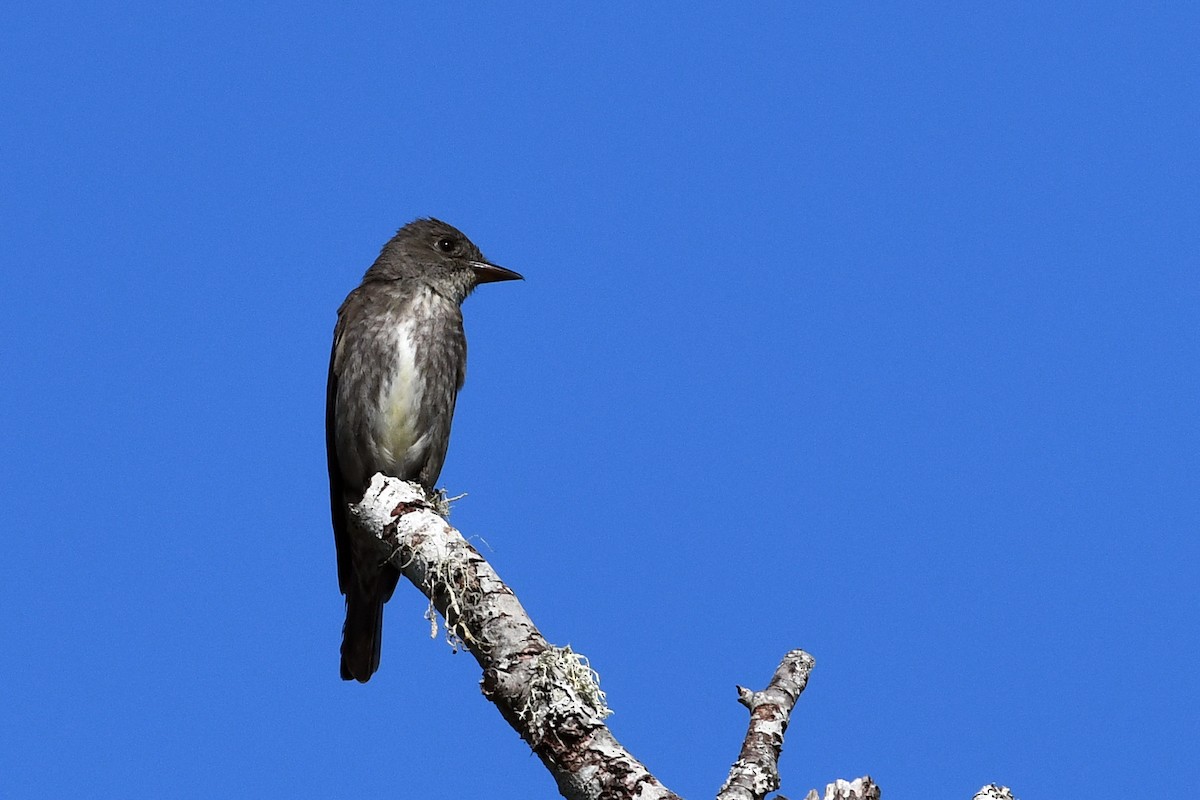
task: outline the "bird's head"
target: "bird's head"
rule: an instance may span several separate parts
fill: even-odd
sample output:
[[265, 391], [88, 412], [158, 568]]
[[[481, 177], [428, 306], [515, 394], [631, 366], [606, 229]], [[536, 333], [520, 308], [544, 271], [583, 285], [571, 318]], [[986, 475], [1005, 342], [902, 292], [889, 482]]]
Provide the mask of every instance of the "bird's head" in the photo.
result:
[[460, 302], [480, 283], [524, 279], [521, 274], [489, 262], [475, 244], [456, 228], [437, 219], [425, 218], [408, 223], [385, 245], [379, 257], [365, 275], [365, 280], [417, 280], [425, 282], [440, 292]]

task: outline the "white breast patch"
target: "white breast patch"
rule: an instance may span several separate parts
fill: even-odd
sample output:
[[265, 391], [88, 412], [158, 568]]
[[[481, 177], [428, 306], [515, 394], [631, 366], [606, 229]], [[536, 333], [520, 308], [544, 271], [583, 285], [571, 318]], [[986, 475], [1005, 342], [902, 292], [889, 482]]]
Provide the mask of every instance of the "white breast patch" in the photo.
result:
[[424, 397], [424, 381], [418, 372], [416, 343], [418, 327], [426, 325], [444, 299], [426, 289], [417, 295], [405, 313], [399, 315], [397, 324], [391, 328], [392, 344], [396, 357], [390, 380], [381, 387], [380, 407], [381, 415], [378, 441], [384, 451], [380, 454], [386, 463], [393, 465], [393, 474], [404, 474], [407, 465], [419, 463], [428, 444], [427, 432], [417, 430], [417, 424]]
[[413, 340], [414, 324], [409, 320], [391, 329], [393, 340], [390, 344], [396, 357], [392, 372], [391, 380], [382, 387], [379, 407], [382, 412], [378, 442], [381, 446], [383, 461], [398, 467], [402, 465], [417, 439], [415, 424], [419, 411], [422, 398], [422, 381], [418, 380], [416, 368], [416, 354]]

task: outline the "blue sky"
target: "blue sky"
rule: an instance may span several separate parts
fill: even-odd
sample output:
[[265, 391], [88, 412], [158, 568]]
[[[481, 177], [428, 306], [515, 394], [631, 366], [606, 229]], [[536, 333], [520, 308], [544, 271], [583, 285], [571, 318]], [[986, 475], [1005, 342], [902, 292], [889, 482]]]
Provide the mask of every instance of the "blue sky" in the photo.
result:
[[6, 6], [0, 27], [0, 211], [5, 279], [0, 305], [6, 380], [0, 403], [7, 554], [0, 562], [5, 796], [155, 797], [556, 796], [552, 781], [480, 693], [474, 660], [429, 637], [418, 592], [402, 584], [387, 611], [381, 672], [365, 687], [337, 679], [342, 602], [337, 591], [323, 449], [324, 381], [335, 309], [395, 229], [413, 217], [435, 215], [461, 227], [491, 259], [526, 274], [526, 283], [484, 286], [465, 305], [471, 359], [442, 483], [462, 499], [452, 520], [484, 550], [550, 640], [588, 655], [611, 699], [613, 732], [669, 786], [688, 797], [712, 797], [736, 753], [746, 722], [733, 685], [763, 686], [787, 649], [805, 647], [818, 663], [793, 719], [781, 764], [786, 795], [869, 772], [891, 797], [963, 798], [995, 779], [1028, 798], [1072, 796], [1082, 780], [1117, 797], [1196, 759], [1200, 499], [1200, 294], [1198, 12], [1193, 5], [980, 8], [963, 4], [679, 6], [607, 3], [584, 9], [368, 4], [326, 10], [279, 4], [49, 4]]

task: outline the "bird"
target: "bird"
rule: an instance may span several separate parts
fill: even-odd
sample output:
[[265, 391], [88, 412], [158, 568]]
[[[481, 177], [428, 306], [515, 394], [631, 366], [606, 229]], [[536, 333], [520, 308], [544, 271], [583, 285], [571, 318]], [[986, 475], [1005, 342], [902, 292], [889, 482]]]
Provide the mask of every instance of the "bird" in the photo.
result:
[[487, 261], [478, 247], [456, 228], [435, 218], [421, 218], [400, 227], [338, 310], [328, 374], [326, 409], [326, 438], [332, 519], [337, 558], [338, 583], [346, 605], [340, 667], [341, 679], [367, 682], [380, 664], [383, 607], [396, 588], [400, 571], [351, 537], [348, 505], [360, 502], [375, 473], [419, 483], [427, 492], [433, 490], [446, 458], [457, 394], [465, 380], [466, 346], [461, 304], [479, 284], [523, 279], [523, 275]]

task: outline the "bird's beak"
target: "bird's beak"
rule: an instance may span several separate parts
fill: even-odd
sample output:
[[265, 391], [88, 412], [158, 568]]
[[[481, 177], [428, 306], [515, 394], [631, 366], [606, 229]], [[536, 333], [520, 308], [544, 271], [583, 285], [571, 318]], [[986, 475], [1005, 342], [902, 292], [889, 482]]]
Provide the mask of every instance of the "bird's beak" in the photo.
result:
[[523, 280], [523, 276], [516, 272], [487, 262], [473, 261], [469, 263], [478, 283], [483, 283], [514, 280]]

